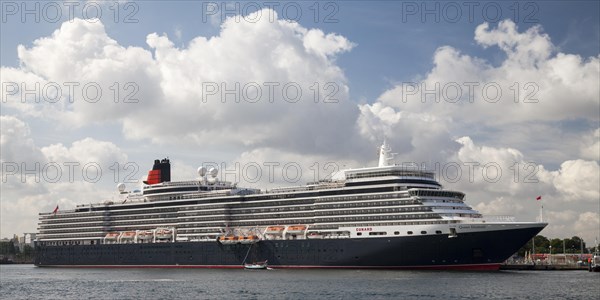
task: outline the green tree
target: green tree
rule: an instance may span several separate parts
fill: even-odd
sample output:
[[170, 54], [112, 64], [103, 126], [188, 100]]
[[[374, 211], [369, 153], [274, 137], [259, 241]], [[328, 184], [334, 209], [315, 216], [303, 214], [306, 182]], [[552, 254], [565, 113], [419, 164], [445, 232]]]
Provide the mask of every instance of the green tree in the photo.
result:
[[573, 236], [573, 237], [569, 239], [566, 243], [566, 248], [569, 249], [570, 253], [580, 253], [583, 246], [584, 252], [584, 253], [588, 251], [586, 251], [586, 244], [581, 238], [577, 236]]
[[[549, 248], [550, 242], [547, 237], [540, 235], [538, 235], [534, 237], [535, 241], [535, 253], [547, 253], [549, 252]], [[533, 239], [529, 241], [522, 247], [522, 248], [517, 251], [518, 255], [524, 257], [526, 252], [527, 252], [531, 253], [533, 249]]]
[[[559, 253], [563, 253], [563, 239], [555, 238], [550, 240], [542, 235], [538, 235], [534, 237], [535, 241], [535, 254], [547, 253], [546, 254], [550, 252], [550, 246], [552, 246], [552, 253], [555, 254]], [[586, 245], [581, 238], [577, 236], [574, 236], [570, 238], [564, 239], [564, 246], [566, 253], [580, 253], [582, 244], [583, 245], [584, 253], [591, 253], [586, 247]], [[525, 244], [522, 248], [518, 250], [517, 255], [524, 257], [526, 252], [532, 252], [533, 246], [532, 239]]]
[[552, 248], [552, 249], [551, 253], [555, 254], [558, 253], [562, 253], [563, 245], [562, 239], [556, 238], [555, 238], [550, 241], [550, 245]]
[[544, 236], [540, 235], [539, 235], [535, 237], [535, 253], [549, 253], [549, 249], [550, 243], [549, 239]]
[[12, 240], [10, 241], [4, 241], [0, 242], [0, 254], [3, 255], [14, 255], [16, 252], [13, 241]]
[[34, 249], [29, 245], [24, 245], [23, 252], [23, 256], [26, 258], [31, 258], [33, 257]]

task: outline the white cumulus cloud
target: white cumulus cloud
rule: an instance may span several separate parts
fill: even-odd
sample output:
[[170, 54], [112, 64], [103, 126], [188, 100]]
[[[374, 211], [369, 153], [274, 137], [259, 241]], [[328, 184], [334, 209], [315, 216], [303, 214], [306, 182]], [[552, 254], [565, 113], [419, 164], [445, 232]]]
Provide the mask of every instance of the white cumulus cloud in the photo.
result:
[[[39, 212], [51, 211], [57, 204], [62, 209], [72, 209], [78, 204], [89, 202], [99, 202], [110, 198], [115, 185], [113, 173], [121, 170], [127, 160], [127, 155], [113, 143], [87, 138], [75, 141], [69, 147], [59, 143], [43, 147], [38, 146], [27, 123], [14, 116], [0, 116], [1, 126], [1, 147], [0, 160], [2, 164], [2, 176], [0, 204], [0, 225], [2, 237], [15, 233], [35, 232], [36, 220]], [[86, 169], [85, 165], [94, 164], [94, 168]]]

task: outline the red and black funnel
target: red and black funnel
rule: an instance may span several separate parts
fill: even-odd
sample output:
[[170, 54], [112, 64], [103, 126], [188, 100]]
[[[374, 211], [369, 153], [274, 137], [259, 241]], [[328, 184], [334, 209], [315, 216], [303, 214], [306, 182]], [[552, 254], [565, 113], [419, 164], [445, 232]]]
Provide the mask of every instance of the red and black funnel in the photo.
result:
[[163, 182], [170, 182], [170, 164], [169, 159], [165, 159], [159, 160], [155, 160], [152, 170], [149, 171], [147, 179], [144, 183], [150, 185], [157, 184]]

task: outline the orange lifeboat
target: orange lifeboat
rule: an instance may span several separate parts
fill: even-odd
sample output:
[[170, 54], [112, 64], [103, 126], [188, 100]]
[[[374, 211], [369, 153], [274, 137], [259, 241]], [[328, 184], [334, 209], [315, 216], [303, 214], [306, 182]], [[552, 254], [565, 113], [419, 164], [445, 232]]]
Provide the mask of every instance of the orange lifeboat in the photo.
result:
[[285, 230], [285, 226], [270, 226], [266, 228], [265, 233], [266, 234], [273, 234], [271, 235], [279, 234], [283, 234], [281, 233]]
[[238, 239], [241, 244], [253, 244], [258, 242], [259, 240], [258, 236], [254, 235], [249, 235], [251, 236], [243, 236]]
[[113, 241], [117, 239], [120, 234], [117, 232], [110, 232], [105, 236], [105, 240], [108, 240]]
[[221, 244], [234, 244], [239, 242], [239, 237], [231, 235], [227, 235], [229, 236], [220, 236], [219, 239], [218, 239]]
[[132, 239], [136, 236], [136, 232], [134, 231], [127, 231], [122, 233], [121, 237], [122, 241], [124, 239]]
[[150, 240], [152, 239], [154, 235], [153, 231], [149, 230], [147, 231], [142, 231], [138, 232], [138, 239], [146, 241], [146, 240]]
[[171, 239], [172, 237], [172, 230], [163, 228], [160, 228], [156, 230], [156, 238], [159, 239]]
[[305, 232], [307, 228], [307, 226], [305, 225], [296, 225], [292, 226], [288, 226], [287, 229], [287, 233], [292, 234], [301, 234]]

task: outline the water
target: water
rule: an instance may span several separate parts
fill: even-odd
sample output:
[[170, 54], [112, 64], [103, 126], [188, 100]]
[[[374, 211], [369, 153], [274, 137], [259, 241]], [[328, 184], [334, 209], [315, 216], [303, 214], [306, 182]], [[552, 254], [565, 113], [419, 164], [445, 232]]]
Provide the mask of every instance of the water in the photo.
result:
[[524, 271], [474, 272], [351, 270], [265, 270], [177, 269], [75, 269], [37, 268], [30, 265], [1, 265], [0, 270], [0, 299], [7, 299], [169, 299], [353, 299], [537, 299], [600, 299], [600, 274], [584, 271]]

